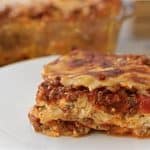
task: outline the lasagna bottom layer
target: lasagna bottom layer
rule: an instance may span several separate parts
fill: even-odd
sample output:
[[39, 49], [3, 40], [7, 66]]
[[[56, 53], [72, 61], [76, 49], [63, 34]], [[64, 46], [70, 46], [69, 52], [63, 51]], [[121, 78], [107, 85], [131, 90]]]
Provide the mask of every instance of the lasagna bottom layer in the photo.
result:
[[[107, 113], [92, 106], [87, 100], [87, 99], [82, 97], [82, 99], [78, 99], [76, 102], [64, 103], [66, 102], [60, 100], [60, 104], [53, 104], [39, 103], [33, 107], [33, 108], [29, 114], [29, 117], [36, 131], [38, 131], [51, 136], [69, 135], [74, 136], [78, 136], [87, 134], [90, 130], [91, 129], [93, 130], [106, 131], [107, 133], [121, 135], [130, 135], [140, 137], [149, 137], [150, 135], [150, 115], [148, 114], [142, 114], [138, 113], [130, 116], [130, 115], [113, 114]], [[68, 110], [64, 109], [68, 106], [75, 106]], [[72, 127], [74, 128], [70, 129], [70, 123]], [[45, 131], [45, 127], [48, 127], [48, 130], [46, 129]], [[50, 129], [52, 129], [52, 132], [49, 130]], [[56, 132], [54, 133], [56, 127]]]
[[44, 124], [40, 123], [40, 119], [35, 117], [34, 115], [30, 114], [29, 113], [29, 118], [35, 130], [35, 131], [40, 132], [46, 135], [55, 137], [62, 136], [62, 135], [65, 136], [71, 136], [76, 137], [85, 135], [89, 133], [91, 129], [87, 127], [86, 127], [81, 124], [77, 122], [69, 121], [56, 120], [52, 120]]

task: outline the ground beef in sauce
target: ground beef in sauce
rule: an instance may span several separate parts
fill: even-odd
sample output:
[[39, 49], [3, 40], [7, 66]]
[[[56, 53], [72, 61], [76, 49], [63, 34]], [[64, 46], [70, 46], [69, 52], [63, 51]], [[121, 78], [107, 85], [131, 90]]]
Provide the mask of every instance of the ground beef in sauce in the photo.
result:
[[129, 114], [134, 114], [137, 112], [139, 105], [139, 103], [137, 97], [137, 93], [135, 89], [130, 90], [123, 88], [117, 88], [117, 90], [115, 91], [111, 91], [106, 88], [100, 88], [96, 89], [93, 91], [89, 91], [87, 88], [83, 87], [76, 87], [76, 88], [69, 86], [71, 87], [64, 87], [59, 81], [59, 79], [58, 79], [54, 82], [44, 81], [39, 87], [39, 93], [43, 92], [42, 93], [40, 98], [38, 93], [37, 95], [38, 99], [41, 99], [49, 103], [59, 101], [59, 99], [64, 98], [69, 102], [72, 101], [72, 102], [77, 100], [77, 98], [83, 95], [86, 95], [88, 98], [89, 102], [96, 106], [97, 107], [102, 109], [107, 112], [114, 114], [114, 113]]

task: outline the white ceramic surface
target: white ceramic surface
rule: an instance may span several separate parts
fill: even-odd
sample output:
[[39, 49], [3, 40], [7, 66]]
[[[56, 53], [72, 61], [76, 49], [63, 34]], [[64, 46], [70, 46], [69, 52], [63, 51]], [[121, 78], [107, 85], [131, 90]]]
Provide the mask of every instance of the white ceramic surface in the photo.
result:
[[141, 139], [126, 137], [115, 137], [102, 134], [98, 133], [93, 134], [80, 138], [65, 137], [55, 138], [48, 137], [34, 132], [29, 122], [27, 115], [30, 108], [34, 103], [35, 95], [37, 89], [37, 85], [39, 84], [41, 80], [40, 73], [43, 66], [45, 64], [51, 60], [53, 60], [56, 58], [51, 56], [51, 57], [42, 58], [23, 62], [16, 64], [10, 65], [0, 69], [0, 150], [24, 150], [28, 149], [39, 150], [150, 150], [150, 139]]

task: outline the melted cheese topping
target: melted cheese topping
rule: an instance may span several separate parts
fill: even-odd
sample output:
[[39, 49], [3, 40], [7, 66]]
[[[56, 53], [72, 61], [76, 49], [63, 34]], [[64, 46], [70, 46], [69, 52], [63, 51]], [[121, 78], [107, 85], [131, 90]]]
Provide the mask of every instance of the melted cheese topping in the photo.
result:
[[97, 88], [102, 87], [112, 87], [116, 85], [120, 85], [119, 84], [124, 87], [132, 88], [134, 87], [138, 87], [138, 89], [144, 92], [145, 89], [149, 89], [150, 87], [150, 83], [149, 81], [147, 85], [144, 85], [136, 82], [134, 82], [129, 78], [130, 76], [130, 74], [126, 74], [121, 76], [114, 78], [116, 79], [112, 78], [107, 79], [109, 80], [103, 81], [97, 80], [97, 79], [91, 76], [87, 75], [83, 75], [72, 78], [62, 78], [62, 81], [61, 81], [64, 86], [68, 86], [73, 85], [77, 87], [80, 86], [84, 86], [86, 87], [91, 91]]
[[[97, 88], [102, 87], [114, 87], [118, 85], [129, 88], [135, 88], [139, 89], [140, 92], [144, 93], [145, 91], [150, 89], [150, 65], [146, 64], [144, 64], [144, 60], [149, 59], [144, 56], [114, 56], [110, 55], [106, 56], [100, 55], [96, 53], [95, 54], [91, 53], [90, 54], [85, 52], [76, 52], [76, 53], [62, 57], [56, 62], [46, 65], [43, 71], [43, 77], [47, 79], [55, 79], [55, 77], [59, 77], [61, 78], [61, 82], [64, 86], [68, 86], [72, 85], [76, 87], [79, 86], [85, 86], [91, 91]], [[104, 76], [104, 79], [100, 79], [101, 75]]]

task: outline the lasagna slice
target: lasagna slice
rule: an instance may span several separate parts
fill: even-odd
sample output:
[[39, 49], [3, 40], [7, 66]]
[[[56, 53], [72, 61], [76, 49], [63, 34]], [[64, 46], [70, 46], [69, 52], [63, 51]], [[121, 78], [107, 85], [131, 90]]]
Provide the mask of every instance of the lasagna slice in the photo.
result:
[[150, 136], [150, 59], [148, 56], [138, 55], [104, 55], [94, 52], [74, 50], [74, 51], [67, 55], [61, 57], [55, 61], [46, 65], [43, 71], [43, 81], [39, 86], [36, 98], [36, 103], [30, 112], [29, 115], [30, 120], [35, 130], [51, 136], [69, 135], [74, 136], [79, 136], [84, 135], [93, 130], [105, 131], [106, 133], [124, 135], [129, 135], [141, 137], [146, 137]]

